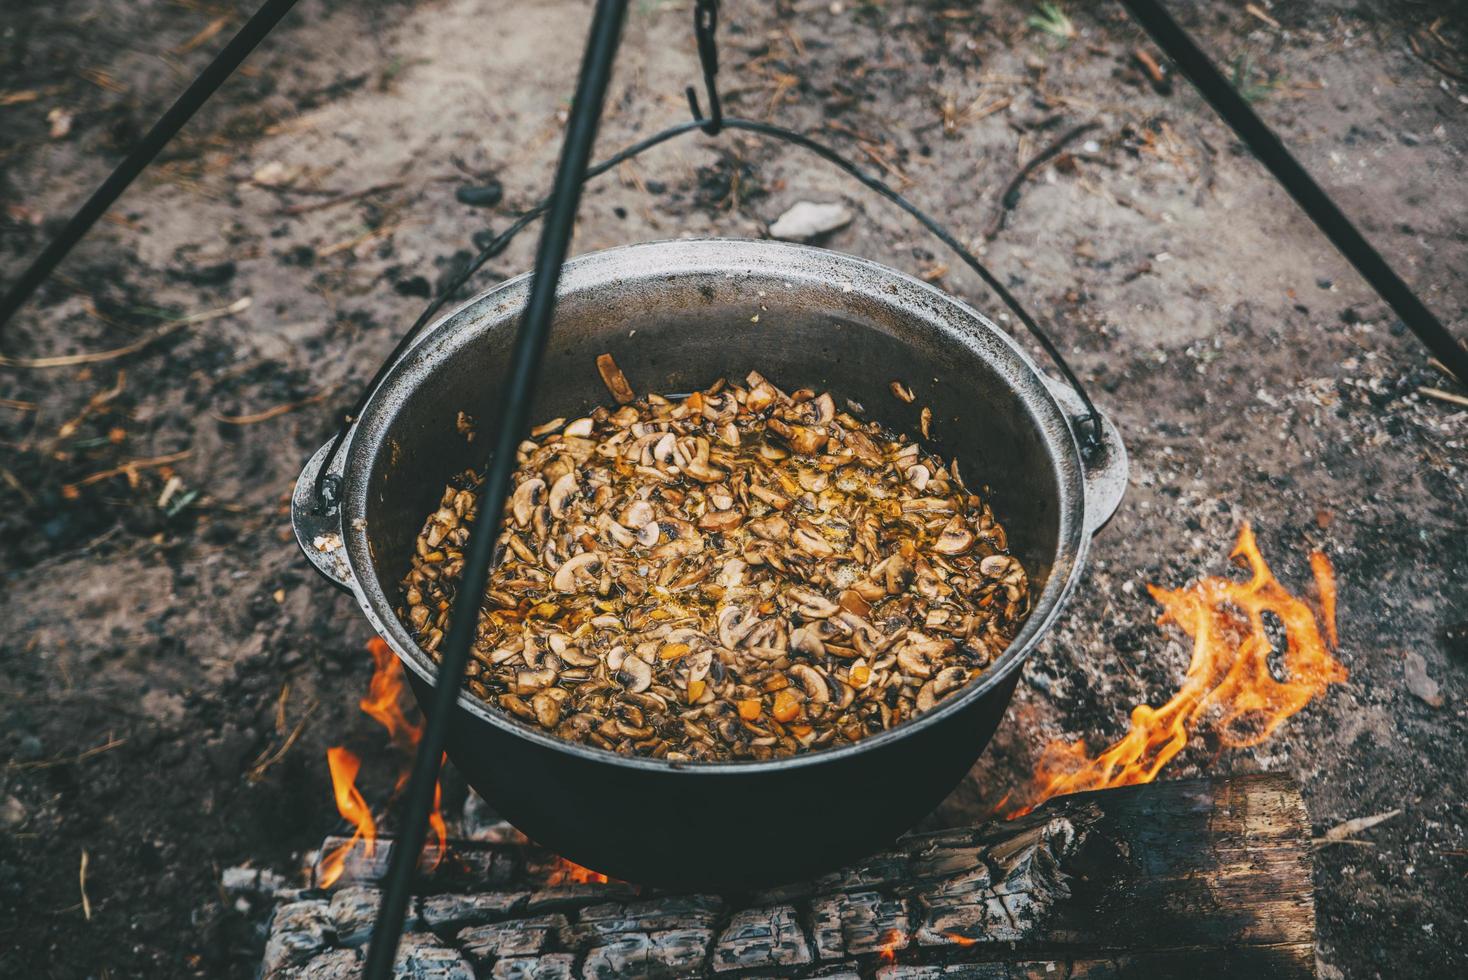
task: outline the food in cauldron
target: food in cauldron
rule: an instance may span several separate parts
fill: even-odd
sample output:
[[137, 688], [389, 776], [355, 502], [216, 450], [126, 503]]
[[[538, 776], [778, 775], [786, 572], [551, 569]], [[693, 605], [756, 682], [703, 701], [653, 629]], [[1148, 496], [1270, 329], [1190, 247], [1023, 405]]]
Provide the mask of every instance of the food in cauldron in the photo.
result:
[[[897, 725], [962, 689], [1007, 647], [1029, 610], [1028, 578], [986, 502], [965, 487], [957, 471], [909, 439], [839, 408], [831, 394], [802, 389], [787, 395], [758, 373], [681, 397], [636, 396], [609, 356], [597, 363], [620, 407], [541, 424], [521, 446], [496, 561], [467, 671], [466, 687], [484, 701], [563, 738], [619, 752], [680, 760], [764, 759], [853, 742]], [[399, 613], [424, 649], [437, 660], [474, 513], [475, 472], [453, 481], [419, 534]]]

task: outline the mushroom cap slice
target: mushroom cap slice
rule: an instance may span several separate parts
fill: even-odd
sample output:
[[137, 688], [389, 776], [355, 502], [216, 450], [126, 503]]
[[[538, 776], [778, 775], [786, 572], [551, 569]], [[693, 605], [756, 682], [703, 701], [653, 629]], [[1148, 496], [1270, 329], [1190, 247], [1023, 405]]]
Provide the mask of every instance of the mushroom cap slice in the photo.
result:
[[546, 489], [545, 481], [536, 476], [523, 482], [516, 487], [511, 500], [512, 513], [518, 527], [527, 527], [530, 523], [533, 510], [539, 505], [541, 495]]
[[603, 566], [605, 559], [601, 552], [587, 551], [573, 556], [561, 564], [552, 579], [552, 587], [557, 591], [567, 593], [581, 591], [577, 581], [584, 579], [594, 582], [593, 573]]

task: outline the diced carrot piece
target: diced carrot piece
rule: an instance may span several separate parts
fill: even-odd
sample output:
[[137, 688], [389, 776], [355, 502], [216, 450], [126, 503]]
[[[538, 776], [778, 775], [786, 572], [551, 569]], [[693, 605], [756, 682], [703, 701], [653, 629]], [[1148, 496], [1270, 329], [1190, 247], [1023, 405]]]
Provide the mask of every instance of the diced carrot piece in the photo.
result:
[[797, 717], [800, 711], [800, 702], [788, 688], [780, 691], [775, 695], [772, 714], [775, 719], [783, 724], [789, 722]]

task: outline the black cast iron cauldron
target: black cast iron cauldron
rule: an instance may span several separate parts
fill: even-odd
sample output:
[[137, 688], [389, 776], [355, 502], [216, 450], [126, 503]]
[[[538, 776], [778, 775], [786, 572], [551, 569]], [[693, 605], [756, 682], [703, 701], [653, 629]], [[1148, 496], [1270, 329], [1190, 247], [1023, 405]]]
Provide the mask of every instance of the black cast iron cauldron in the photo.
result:
[[[1009, 337], [971, 308], [921, 281], [868, 261], [824, 250], [765, 241], [685, 240], [630, 246], [582, 256], [565, 264], [550, 345], [531, 418], [577, 417], [610, 400], [593, 362], [610, 351], [639, 393], [689, 391], [757, 369], [787, 391], [806, 386], [859, 402], [869, 418], [915, 435], [921, 406], [932, 407], [934, 449], [958, 462], [970, 486], [991, 486], [990, 501], [1033, 581], [1033, 611], [1010, 648], [968, 688], [909, 723], [852, 745], [769, 762], [681, 763], [625, 756], [562, 741], [462, 694], [447, 753], [474, 789], [532, 839], [587, 867], [633, 882], [710, 891], [736, 891], [825, 872], [884, 846], [934, 808], [962, 779], [991, 737], [1010, 700], [1024, 660], [1052, 623], [1079, 576], [1091, 535], [1112, 515], [1126, 487], [1126, 456], [1115, 430], [1106, 423], [1101, 446], [1084, 457], [1074, 427], [1080, 400], [1045, 377]], [[329, 578], [354, 594], [370, 622], [404, 662], [418, 701], [426, 705], [436, 668], [394, 615], [417, 533], [452, 475], [485, 462], [454, 424], [463, 410], [486, 432], [496, 424], [496, 396], [529, 283], [522, 275], [482, 294], [428, 328], [377, 389], [346, 443], [339, 508], [313, 514], [312, 487], [326, 447], [305, 466], [293, 495], [293, 524], [306, 555]], [[909, 385], [917, 399], [906, 405], [888, 390], [894, 378]]]

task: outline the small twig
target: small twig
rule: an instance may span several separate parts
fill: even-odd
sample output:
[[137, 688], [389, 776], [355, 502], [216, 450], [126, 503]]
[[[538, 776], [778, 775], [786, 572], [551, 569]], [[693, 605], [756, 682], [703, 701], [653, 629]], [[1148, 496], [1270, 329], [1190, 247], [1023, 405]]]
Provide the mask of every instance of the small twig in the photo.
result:
[[1327, 830], [1322, 836], [1312, 840], [1313, 845], [1320, 846], [1341, 843], [1364, 844], [1369, 842], [1354, 840], [1355, 835], [1402, 814], [1402, 809], [1398, 808], [1387, 812], [1365, 817], [1353, 818]]
[[905, 187], [913, 186], [914, 181], [895, 165], [890, 163], [883, 157], [865, 143], [859, 141], [856, 145], [856, 149], [868, 158], [891, 176], [895, 178]]
[[1417, 390], [1419, 394], [1429, 398], [1452, 404], [1468, 407], [1468, 397], [1442, 390], [1437, 388], [1425, 386], [1419, 386]]
[[370, 186], [357, 191], [344, 193], [325, 200], [295, 204], [282, 209], [282, 214], [294, 216], [330, 208], [384, 191], [395, 189], [402, 186], [402, 181], [391, 181]]
[[1061, 152], [1068, 144], [1091, 130], [1099, 128], [1100, 123], [1093, 121], [1076, 126], [1064, 133], [1028, 161], [1016, 174], [1006, 187], [1000, 199], [1001, 209], [984, 237], [991, 240], [1005, 227], [1008, 215], [1019, 203], [1021, 186], [1030, 173]]
[[247, 780], [254, 783], [262, 779], [268, 770], [282, 760], [298, 740], [317, 706], [313, 704], [307, 710], [291, 731], [279, 748], [273, 751], [268, 750], [254, 761], [246, 775]]
[[92, 917], [91, 905], [86, 888], [86, 880], [89, 858], [88, 851], [84, 847], [81, 852], [79, 870], [79, 884], [82, 910], [86, 921], [90, 921]]
[[1167, 84], [1167, 78], [1161, 67], [1152, 55], [1143, 48], [1138, 48], [1133, 51], [1133, 58], [1140, 66], [1155, 86], [1161, 86]]
[[395, 222], [382, 225], [365, 233], [350, 239], [341, 241], [328, 246], [317, 253], [317, 259], [323, 259], [328, 258], [341, 252], [350, 250], [374, 240], [389, 236], [397, 230], [400, 224]]
[[113, 468], [95, 473], [62, 487], [63, 497], [73, 496], [83, 487], [119, 475], [134, 473], [138, 470], [167, 465], [185, 459], [191, 454], [191, 450], [184, 450], [179, 452], [151, 458], [131, 460]]
[[206, 43], [221, 32], [234, 19], [233, 15], [226, 15], [213, 20], [192, 37], [178, 46], [172, 49], [172, 53], [176, 55], [186, 54]]
[[35, 411], [37, 407], [37, 403], [23, 400], [7, 398], [0, 398], [0, 407], [4, 407], [23, 412]]
[[108, 742], [84, 751], [74, 756], [27, 762], [8, 762], [5, 768], [7, 772], [44, 770], [63, 765], [79, 763], [116, 748], [126, 743], [126, 738], [109, 738]]
[[1247, 13], [1273, 28], [1277, 30], [1283, 25], [1255, 4], [1251, 3], [1247, 3], [1244, 8]]
[[336, 386], [332, 386], [318, 393], [296, 402], [278, 405], [260, 412], [237, 416], [224, 415], [211, 410], [210, 414], [218, 421], [227, 424], [242, 426], [254, 424], [272, 419], [289, 413], [304, 407], [324, 401], [334, 393]]
[[237, 314], [248, 308], [252, 302], [251, 297], [242, 297], [227, 306], [178, 318], [159, 330], [125, 346], [105, 351], [37, 358], [11, 358], [0, 354], [0, 366], [34, 369], [64, 367], [103, 362], [138, 352], [186, 326]]

